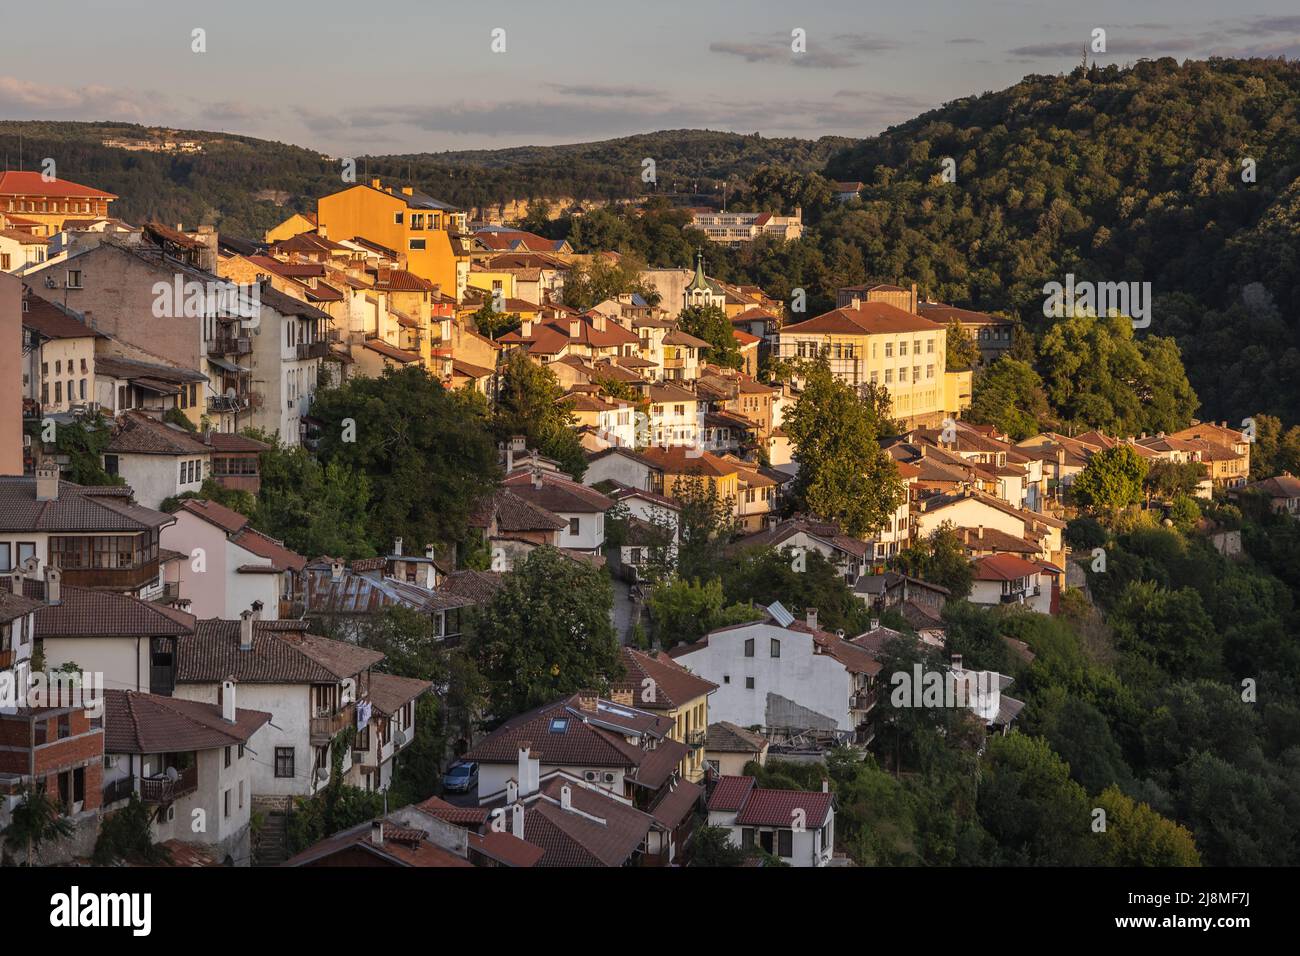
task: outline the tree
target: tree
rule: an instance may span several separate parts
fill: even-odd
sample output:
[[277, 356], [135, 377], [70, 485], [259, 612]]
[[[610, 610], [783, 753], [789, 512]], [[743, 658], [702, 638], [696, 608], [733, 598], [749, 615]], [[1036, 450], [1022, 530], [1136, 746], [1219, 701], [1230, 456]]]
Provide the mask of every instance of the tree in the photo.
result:
[[171, 857], [169, 851], [163, 846], [154, 842], [152, 830], [153, 808], [144, 804], [136, 793], [132, 793], [126, 806], [104, 817], [93, 853], [94, 864], [102, 866], [113, 865], [123, 861], [134, 863], [154, 864], [166, 861]]
[[1071, 493], [1075, 501], [1083, 507], [1114, 511], [1140, 502], [1142, 497], [1142, 484], [1148, 472], [1148, 465], [1129, 445], [1121, 444], [1094, 454], [1076, 477], [1071, 487]]
[[67, 462], [62, 466], [61, 479], [82, 485], [95, 486], [124, 485], [125, 481], [122, 477], [108, 474], [103, 467], [103, 456], [113, 437], [112, 420], [101, 414], [93, 414], [65, 423], [31, 421], [24, 427], [36, 446], [43, 444], [45, 429], [50, 425], [54, 426], [54, 453]]
[[676, 572], [679, 577], [708, 579], [714, 575], [721, 563], [722, 551], [737, 529], [733, 499], [719, 492], [716, 480], [695, 473], [678, 478], [673, 488], [673, 496], [680, 508], [677, 520], [678, 542], [676, 550]]
[[11, 823], [4, 829], [5, 845], [11, 851], [20, 850], [24, 852], [26, 865], [30, 867], [43, 844], [72, 835], [75, 831], [73, 824], [65, 817], [58, 801], [48, 795], [44, 783], [30, 784], [23, 788], [20, 801], [11, 812]]
[[573, 405], [551, 370], [534, 361], [521, 351], [510, 353], [503, 366], [500, 387], [494, 412], [494, 430], [498, 440], [509, 440], [512, 436], [522, 434], [539, 453], [560, 462], [562, 468], [576, 479], [580, 479], [586, 467], [586, 458], [576, 432], [576, 421], [572, 412]]
[[193, 499], [212, 501], [246, 516], [253, 516], [257, 506], [257, 498], [249, 492], [238, 489], [227, 489], [211, 478], [204, 478], [199, 492], [187, 492], [166, 498], [160, 503], [159, 510], [173, 514], [180, 506], [183, 501]]
[[1042, 380], [1029, 364], [1004, 355], [976, 376], [973, 387], [972, 404], [965, 417], [971, 422], [992, 425], [1015, 441], [1038, 433], [1042, 424], [1049, 419], [1050, 412]]
[[422, 369], [411, 367], [400, 370], [386, 370], [383, 376], [354, 378], [340, 387], [317, 392], [311, 413], [321, 421], [318, 455], [323, 464], [336, 464], [370, 480], [371, 493], [366, 515], [366, 541], [385, 548], [399, 535], [416, 546], [463, 540], [469, 517], [498, 483], [500, 470], [482, 399], [446, 390]]
[[731, 831], [728, 827], [708, 825], [702, 825], [696, 829], [691, 844], [691, 866], [702, 867], [739, 867], [748, 859], [749, 853], [730, 841]]
[[495, 310], [493, 299], [489, 296], [482, 307], [472, 316], [477, 330], [483, 335], [494, 340], [500, 335], [520, 327], [520, 313], [499, 312]]
[[481, 611], [468, 646], [487, 685], [488, 710], [501, 719], [585, 688], [605, 689], [619, 668], [619, 648], [611, 618], [613, 592], [605, 571], [576, 560], [551, 547], [539, 547], [507, 574], [499, 591]]
[[703, 358], [713, 364], [724, 368], [739, 369], [743, 367], [744, 361], [733, 333], [733, 328], [723, 309], [711, 306], [689, 306], [681, 311], [678, 321], [681, 330], [709, 343], [709, 348], [704, 351]]
[[1162, 500], [1173, 500], [1176, 496], [1194, 494], [1199, 484], [1206, 475], [1205, 464], [1198, 462], [1177, 462], [1160, 459], [1151, 463], [1143, 482], [1144, 490]]
[[1201, 862], [1191, 831], [1156, 813], [1147, 803], [1138, 803], [1121, 792], [1117, 787], [1111, 786], [1102, 791], [1097, 800], [1098, 807], [1105, 811], [1106, 829], [1100, 833], [1102, 864], [1109, 866], [1140, 866], [1153, 867], [1200, 866]]
[[865, 404], [851, 387], [837, 379], [823, 360], [806, 368], [804, 388], [794, 407], [785, 416], [783, 428], [789, 433], [794, 454], [801, 464], [792, 492], [796, 502], [817, 516], [838, 523], [847, 535], [867, 536], [885, 525], [906, 495], [892, 459], [878, 446], [879, 424], [872, 408]]
[[762, 615], [761, 611], [747, 604], [737, 603], [726, 606], [724, 591], [721, 582], [715, 578], [702, 585], [699, 580], [678, 579], [657, 583], [651, 591], [647, 605], [650, 616], [652, 636], [661, 648], [668, 649], [679, 643], [690, 643], [717, 628], [759, 619]]
[[365, 472], [359, 473], [339, 461], [323, 465], [304, 448], [278, 445], [261, 454], [261, 485], [252, 518], [254, 528], [282, 541], [293, 550], [310, 556], [327, 555], [351, 560], [375, 555], [377, 547], [388, 548], [390, 541], [371, 542], [366, 514], [372, 504], [371, 483]]
[[951, 523], [945, 521], [928, 536], [915, 539], [911, 545], [898, 553], [892, 561], [895, 567], [902, 572], [948, 588], [953, 598], [963, 598], [969, 594], [974, 581], [974, 569], [963, 548], [960, 538]]
[[961, 371], [971, 369], [980, 359], [980, 351], [974, 338], [963, 329], [959, 321], [954, 318], [949, 322], [946, 338], [946, 353], [945, 366], [948, 371]]
[[748, 548], [722, 566], [723, 584], [728, 600], [766, 606], [777, 600], [793, 614], [802, 617], [809, 608], [817, 608], [819, 627], [832, 632], [842, 629], [850, 636], [863, 632], [869, 625], [871, 614], [845, 583], [844, 571], [816, 550], [802, 551], [788, 547], [779, 551], [772, 548]]
[[1069, 778], [1068, 768], [1043, 739], [1016, 732], [990, 738], [979, 785], [978, 810], [981, 823], [1000, 845], [1000, 863], [1014, 865], [1089, 865], [1096, 859], [1097, 850], [1091, 839], [1092, 808], [1082, 787]]
[[1124, 653], [1129, 679], [1137, 681], [1158, 681], [1163, 673], [1193, 677], [1215, 677], [1222, 673], [1222, 634], [1206, 613], [1199, 594], [1189, 586], [1174, 590], [1162, 588], [1152, 581], [1133, 581], [1125, 588], [1107, 618], [1114, 631], [1117, 648]]

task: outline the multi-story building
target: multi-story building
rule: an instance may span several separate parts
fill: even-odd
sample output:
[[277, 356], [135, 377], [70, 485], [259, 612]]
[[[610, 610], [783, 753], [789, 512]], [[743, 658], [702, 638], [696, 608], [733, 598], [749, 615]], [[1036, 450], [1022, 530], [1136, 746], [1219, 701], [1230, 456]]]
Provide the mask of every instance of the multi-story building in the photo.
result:
[[855, 307], [842, 307], [805, 321], [783, 327], [775, 336], [774, 354], [784, 360], [825, 359], [834, 375], [855, 388], [869, 383], [885, 387], [892, 399], [892, 416], [910, 426], [938, 426], [957, 409], [945, 409], [946, 326], [882, 302], [861, 302]]
[[39, 224], [34, 231], [45, 236], [51, 236], [60, 231], [66, 219], [82, 219], [109, 216], [109, 204], [119, 197], [108, 192], [55, 177], [47, 177], [40, 171], [0, 171], [0, 212]]
[[825, 785], [822, 792], [791, 791], [759, 787], [752, 776], [722, 776], [716, 781], [707, 804], [709, 825], [728, 828], [732, 844], [746, 850], [762, 850], [779, 858], [788, 865], [796, 867], [821, 867], [830, 865], [834, 855], [834, 808], [832, 796]]
[[785, 240], [794, 240], [802, 237], [802, 209], [796, 206], [793, 215], [785, 216], [764, 212], [730, 212], [707, 209], [694, 209], [692, 224], [693, 228], [703, 231], [710, 241], [736, 246], [763, 236], [772, 236]]
[[366, 184], [359, 184], [321, 198], [317, 201], [317, 220], [322, 231], [337, 240], [359, 237], [382, 245], [403, 255], [410, 271], [436, 285], [446, 294], [454, 295], [457, 288], [457, 258], [452, 243], [452, 235], [465, 232], [465, 213], [410, 187], [384, 187], [379, 179], [372, 179]]
[[718, 688], [715, 684], [692, 673], [661, 652], [657, 654], [648, 654], [625, 646], [622, 651], [623, 679], [615, 682], [616, 689], [630, 693], [632, 701], [641, 709], [652, 712], [663, 713], [674, 722], [668, 737], [686, 745], [690, 749], [676, 769], [680, 777], [694, 783], [702, 782], [704, 774], [704, 745], [709, 724], [708, 697]]
[[22, 320], [24, 336], [23, 394], [25, 399], [37, 404], [42, 415], [69, 411], [78, 406], [88, 406], [96, 403], [95, 345], [98, 334], [78, 318], [53, 303], [34, 295], [24, 287]]

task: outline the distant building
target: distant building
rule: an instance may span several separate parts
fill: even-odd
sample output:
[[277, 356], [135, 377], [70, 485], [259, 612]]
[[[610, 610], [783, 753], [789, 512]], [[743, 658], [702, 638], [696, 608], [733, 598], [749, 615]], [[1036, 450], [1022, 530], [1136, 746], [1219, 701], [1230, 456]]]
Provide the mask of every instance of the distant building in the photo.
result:
[[792, 216], [783, 216], [765, 212], [729, 212], [706, 209], [695, 209], [691, 226], [705, 233], [710, 241], [734, 246], [749, 242], [761, 236], [772, 236], [785, 240], [799, 239], [802, 235], [802, 210], [797, 206]]

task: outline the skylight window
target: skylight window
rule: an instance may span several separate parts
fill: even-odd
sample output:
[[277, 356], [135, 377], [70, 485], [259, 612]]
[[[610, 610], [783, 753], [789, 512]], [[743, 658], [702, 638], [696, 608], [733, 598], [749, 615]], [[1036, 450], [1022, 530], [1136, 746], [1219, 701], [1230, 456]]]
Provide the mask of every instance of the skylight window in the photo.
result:
[[550, 726], [549, 728], [551, 733], [563, 733], [567, 730], [568, 722], [568, 718], [553, 718], [550, 722]]

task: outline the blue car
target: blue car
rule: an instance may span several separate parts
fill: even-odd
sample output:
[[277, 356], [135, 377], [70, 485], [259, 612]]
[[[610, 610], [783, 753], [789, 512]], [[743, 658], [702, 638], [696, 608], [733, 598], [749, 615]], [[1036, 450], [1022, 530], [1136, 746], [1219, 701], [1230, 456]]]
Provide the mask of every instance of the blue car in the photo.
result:
[[466, 793], [476, 788], [478, 781], [479, 768], [477, 763], [471, 762], [462, 762], [454, 765], [445, 772], [443, 778], [444, 791]]

